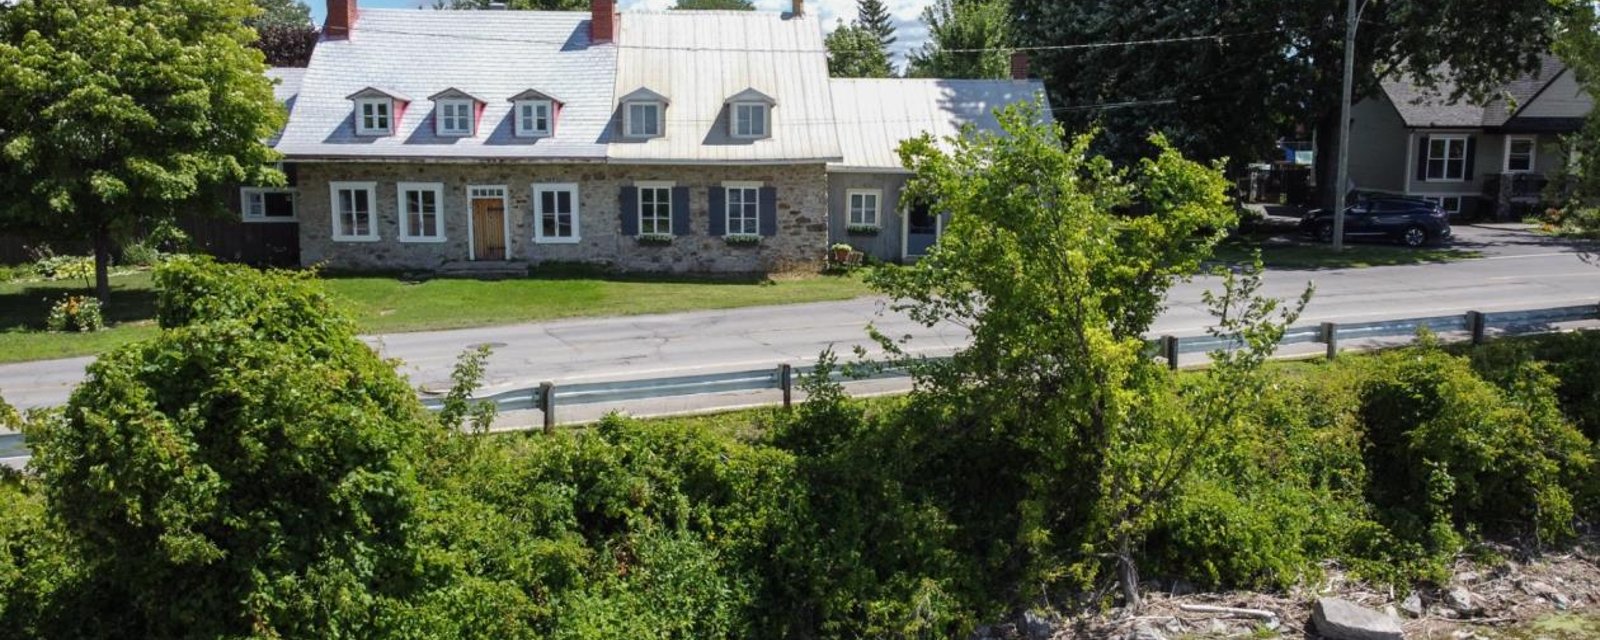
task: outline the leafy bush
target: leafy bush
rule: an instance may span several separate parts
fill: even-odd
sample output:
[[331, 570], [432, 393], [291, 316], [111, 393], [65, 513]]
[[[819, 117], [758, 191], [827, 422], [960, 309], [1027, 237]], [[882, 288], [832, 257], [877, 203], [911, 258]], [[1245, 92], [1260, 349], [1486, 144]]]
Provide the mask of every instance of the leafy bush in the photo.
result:
[[53, 305], [46, 322], [48, 331], [59, 332], [75, 331], [80, 332], [93, 332], [104, 328], [102, 308], [97, 299], [85, 296], [67, 296]]
[[95, 274], [94, 260], [92, 256], [51, 255], [46, 255], [35, 262], [35, 270], [41, 276], [47, 279], [56, 281], [63, 280], [81, 280], [87, 283], [93, 279]]
[[155, 266], [163, 257], [155, 245], [146, 240], [142, 240], [125, 245], [121, 251], [122, 263], [130, 266], [143, 267]]

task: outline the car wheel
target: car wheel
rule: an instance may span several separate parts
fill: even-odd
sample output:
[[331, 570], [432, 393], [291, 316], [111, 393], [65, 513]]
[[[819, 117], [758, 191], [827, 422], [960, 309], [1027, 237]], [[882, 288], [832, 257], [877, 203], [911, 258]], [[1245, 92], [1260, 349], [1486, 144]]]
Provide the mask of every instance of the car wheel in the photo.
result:
[[1420, 247], [1427, 243], [1428, 237], [1426, 230], [1421, 227], [1413, 226], [1405, 230], [1401, 238], [1402, 242], [1409, 247]]
[[1321, 223], [1316, 230], [1316, 237], [1319, 242], [1328, 243], [1332, 243], [1334, 238], [1334, 226], [1330, 223]]

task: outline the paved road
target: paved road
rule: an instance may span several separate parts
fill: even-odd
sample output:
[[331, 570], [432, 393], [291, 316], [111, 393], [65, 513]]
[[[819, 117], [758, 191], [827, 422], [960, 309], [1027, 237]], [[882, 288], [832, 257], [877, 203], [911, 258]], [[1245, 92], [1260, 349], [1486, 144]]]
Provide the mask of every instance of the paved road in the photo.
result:
[[[763, 368], [783, 362], [810, 363], [824, 347], [847, 353], [856, 345], [869, 346], [863, 329], [870, 321], [890, 335], [912, 334], [912, 348], [933, 352], [951, 350], [964, 342], [964, 332], [956, 327], [922, 328], [903, 318], [887, 314], [882, 300], [864, 300], [652, 316], [577, 320], [475, 329], [376, 336], [367, 339], [385, 356], [403, 360], [402, 371], [425, 389], [443, 389], [457, 354], [475, 344], [495, 345], [488, 372], [488, 386], [525, 386], [542, 380], [623, 379], [683, 373]], [[1462, 227], [1457, 245], [1484, 251], [1486, 258], [1447, 264], [1341, 270], [1285, 270], [1268, 273], [1266, 294], [1293, 298], [1309, 282], [1315, 282], [1318, 293], [1302, 322], [1351, 321], [1446, 314], [1476, 310], [1505, 310], [1600, 302], [1600, 265], [1571, 246], [1513, 230]], [[61, 404], [90, 359], [81, 358], [0, 366], [0, 394], [21, 408]], [[1209, 319], [1200, 294], [1218, 282], [1205, 278], [1178, 286], [1169, 297], [1169, 308], [1156, 323], [1157, 334], [1202, 335]]]

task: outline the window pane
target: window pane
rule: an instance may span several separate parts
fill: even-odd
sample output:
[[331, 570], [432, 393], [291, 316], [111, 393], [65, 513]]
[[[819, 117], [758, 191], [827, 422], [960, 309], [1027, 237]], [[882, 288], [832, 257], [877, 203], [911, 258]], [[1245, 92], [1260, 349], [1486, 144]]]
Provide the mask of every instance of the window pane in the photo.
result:
[[260, 198], [261, 214], [268, 218], [295, 218], [294, 199], [293, 194], [288, 192], [268, 192], [263, 194], [256, 194]]

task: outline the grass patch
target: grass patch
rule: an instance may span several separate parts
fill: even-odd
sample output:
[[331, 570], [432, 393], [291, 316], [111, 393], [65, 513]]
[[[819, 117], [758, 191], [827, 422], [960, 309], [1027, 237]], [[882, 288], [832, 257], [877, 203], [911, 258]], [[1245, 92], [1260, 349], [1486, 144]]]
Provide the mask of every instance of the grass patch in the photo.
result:
[[[667, 277], [614, 277], [576, 271], [559, 271], [552, 275], [496, 281], [445, 279], [410, 282], [395, 277], [331, 276], [324, 281], [329, 292], [347, 304], [363, 333], [403, 332], [488, 326], [581, 317], [632, 315], [826, 301], [847, 300], [870, 293], [859, 275], [778, 278], [774, 280]], [[51, 304], [67, 295], [87, 293], [81, 282], [0, 282], [0, 362], [19, 362], [96, 354], [155, 334], [155, 296], [149, 271], [112, 277], [113, 297], [106, 309], [107, 330], [93, 333], [51, 333], [43, 330]]]
[[1373, 244], [1346, 244], [1344, 251], [1336, 252], [1328, 245], [1247, 238], [1230, 239], [1216, 250], [1215, 260], [1231, 264], [1245, 263], [1251, 259], [1252, 252], [1259, 249], [1265, 266], [1280, 269], [1340, 269], [1444, 263], [1479, 258], [1484, 255], [1479, 251], [1441, 247], [1413, 248], [1395, 245]]

